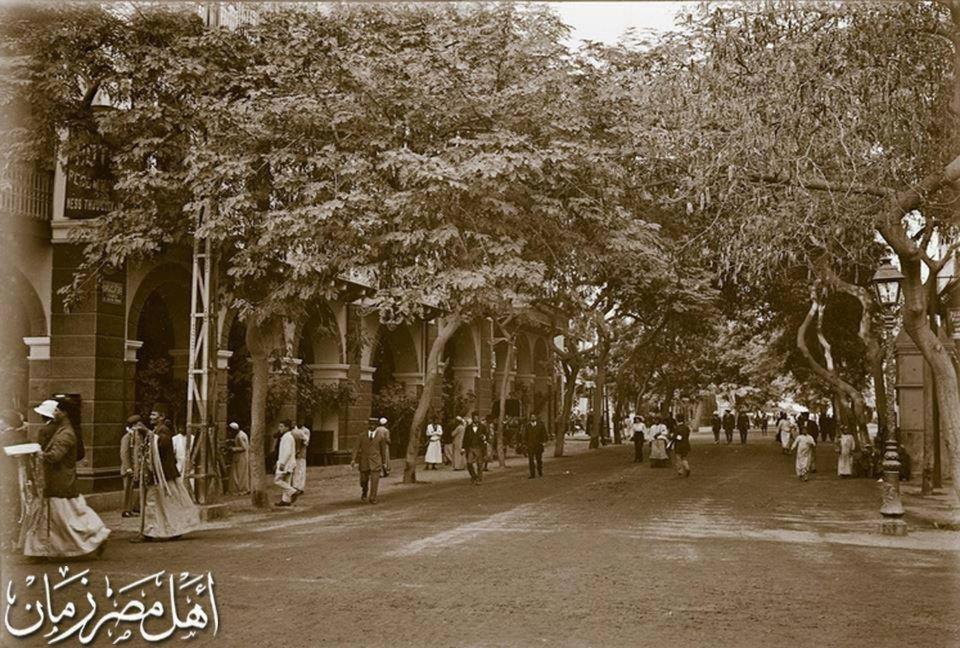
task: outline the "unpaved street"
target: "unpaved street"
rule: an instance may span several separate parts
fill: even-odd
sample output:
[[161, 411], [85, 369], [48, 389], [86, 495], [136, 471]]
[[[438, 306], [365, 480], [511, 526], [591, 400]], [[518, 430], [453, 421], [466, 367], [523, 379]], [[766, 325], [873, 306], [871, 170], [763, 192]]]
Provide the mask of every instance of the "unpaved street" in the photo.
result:
[[[691, 478], [680, 479], [670, 470], [632, 464], [632, 446], [609, 447], [547, 462], [544, 479], [528, 480], [520, 463], [490, 473], [482, 486], [472, 487], [464, 474], [420, 472], [420, 478], [433, 483], [402, 487], [393, 476], [383, 484], [378, 506], [361, 505], [352, 477], [313, 482], [310, 496], [294, 509], [253, 517], [240, 515], [181, 541], [157, 545], [131, 544], [132, 522], [115, 532], [104, 561], [92, 565], [97, 573], [129, 580], [162, 568], [215, 574], [221, 633], [212, 642], [206, 634], [194, 642], [213, 645], [350, 646], [785, 646], [790, 645], [923, 647], [960, 646], [960, 533], [915, 528], [906, 539], [878, 535], [878, 487], [870, 480], [838, 481], [831, 446], [818, 449], [819, 473], [805, 485], [794, 478], [791, 459], [782, 456], [769, 438], [756, 437], [746, 446], [715, 446], [702, 437], [694, 439]], [[37, 566], [16, 564], [12, 573], [21, 574]]]

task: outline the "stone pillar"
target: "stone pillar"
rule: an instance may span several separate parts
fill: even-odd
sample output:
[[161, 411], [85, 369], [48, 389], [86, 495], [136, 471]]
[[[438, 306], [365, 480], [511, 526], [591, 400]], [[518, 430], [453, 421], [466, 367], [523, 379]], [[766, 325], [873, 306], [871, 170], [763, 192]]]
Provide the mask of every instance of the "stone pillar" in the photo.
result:
[[[324, 448], [324, 451], [340, 451], [340, 436], [341, 422], [347, 415], [344, 407], [337, 411], [313, 412], [312, 429], [323, 431], [332, 431], [333, 435], [328, 447]], [[322, 363], [308, 366], [312, 373], [314, 384], [334, 384], [345, 382], [349, 379], [350, 364], [345, 364]]]
[[124, 368], [124, 410], [128, 415], [139, 414], [143, 416], [144, 412], [137, 411], [136, 394], [136, 375], [138, 356], [139, 350], [143, 347], [143, 342], [138, 340], [126, 340], [125, 345]]
[[229, 391], [228, 387], [229, 369], [229, 363], [234, 352], [229, 350], [219, 350], [217, 353], [216, 364], [215, 381], [213, 386], [216, 396], [216, 409], [214, 422], [225, 433], [226, 426], [231, 422], [227, 420], [227, 404]]
[[50, 363], [50, 337], [26, 337], [22, 339], [29, 348], [28, 357], [28, 401], [31, 406], [27, 410], [28, 420], [33, 423], [40, 423], [40, 417], [33, 410], [33, 406], [49, 397], [50, 393], [49, 381]]
[[125, 315], [125, 278], [123, 272], [114, 272], [100, 278], [91, 292], [68, 313], [58, 295], [59, 289], [71, 283], [83, 258], [81, 246], [71, 243], [55, 243], [53, 247], [52, 303], [49, 388], [51, 392], [77, 394], [82, 400], [81, 423], [86, 455], [76, 468], [81, 492], [93, 492], [118, 489], [121, 485], [119, 473], [119, 441], [126, 417], [124, 413], [125, 347], [126, 338]]

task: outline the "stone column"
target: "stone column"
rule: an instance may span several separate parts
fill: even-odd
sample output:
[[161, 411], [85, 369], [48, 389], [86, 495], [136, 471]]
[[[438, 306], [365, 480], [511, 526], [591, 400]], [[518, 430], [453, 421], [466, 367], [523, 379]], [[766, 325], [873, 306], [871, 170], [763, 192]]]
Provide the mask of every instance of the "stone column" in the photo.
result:
[[118, 489], [121, 485], [119, 473], [119, 441], [126, 417], [124, 412], [125, 350], [126, 335], [125, 318], [125, 279], [123, 271], [102, 276], [88, 295], [68, 313], [58, 295], [59, 289], [70, 283], [83, 259], [82, 246], [67, 242], [53, 245], [52, 303], [49, 388], [52, 392], [78, 395], [82, 400], [81, 425], [87, 455], [77, 466], [79, 485], [82, 493]]
[[131, 340], [127, 339], [125, 343], [124, 370], [124, 410], [128, 415], [139, 414], [143, 416], [145, 413], [137, 410], [136, 396], [136, 375], [138, 356], [139, 350], [143, 347], [143, 342], [139, 340]]
[[28, 357], [28, 401], [31, 406], [27, 410], [28, 420], [33, 423], [40, 423], [40, 417], [33, 410], [33, 406], [49, 397], [50, 393], [49, 383], [50, 361], [50, 337], [26, 337], [22, 339], [29, 348]]
[[[344, 419], [348, 417], [348, 408], [342, 408], [337, 411], [322, 411], [313, 413], [313, 429], [333, 432], [329, 445], [322, 451], [337, 451], [341, 449], [340, 440], [340, 432]], [[347, 364], [324, 363], [320, 364], [309, 365], [315, 384], [337, 384], [348, 380], [351, 366]]]

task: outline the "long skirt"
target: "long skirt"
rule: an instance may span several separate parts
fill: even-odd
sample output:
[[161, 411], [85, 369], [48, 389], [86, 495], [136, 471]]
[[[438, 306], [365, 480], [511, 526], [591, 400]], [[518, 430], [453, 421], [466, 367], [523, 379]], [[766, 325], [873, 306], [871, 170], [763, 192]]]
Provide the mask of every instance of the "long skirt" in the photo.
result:
[[455, 436], [453, 444], [453, 466], [454, 470], [464, 470], [466, 466], [464, 455], [461, 453], [462, 447], [462, 436]]
[[230, 480], [236, 493], [239, 494], [246, 494], [250, 490], [249, 485], [250, 481], [249, 476], [249, 464], [248, 451], [238, 452], [234, 454], [230, 469]]
[[778, 433], [780, 436], [780, 441], [781, 445], [784, 450], [789, 450], [792, 440], [791, 434], [787, 431], [782, 431], [782, 430]]
[[839, 476], [853, 476], [853, 451], [855, 447], [855, 443], [852, 437], [843, 436], [840, 442], [840, 453], [838, 457], [837, 471]]
[[166, 481], [167, 490], [155, 484], [147, 488], [145, 499], [145, 509], [142, 513], [144, 526], [143, 536], [164, 539], [177, 537], [200, 527], [199, 508], [192, 502], [188, 490], [180, 478]]
[[666, 448], [666, 443], [662, 439], [658, 439], [651, 442], [650, 459], [650, 463], [651, 467], [665, 467], [669, 465], [669, 457]]
[[25, 556], [58, 558], [67, 557], [78, 557], [92, 553], [107, 539], [110, 533], [96, 512], [87, 505], [82, 495], [72, 498], [46, 498], [37, 501], [24, 520], [23, 548]]
[[443, 461], [442, 448], [440, 440], [430, 441], [428, 445], [425, 458], [425, 462], [428, 464], [441, 464]]
[[305, 457], [303, 458], [297, 458], [291, 480], [291, 484], [296, 490], [304, 491], [305, 487], [307, 467], [307, 462]]
[[797, 448], [795, 464], [796, 473], [798, 477], [802, 477], [808, 474], [812, 466], [814, 448], [812, 446], [802, 445]]

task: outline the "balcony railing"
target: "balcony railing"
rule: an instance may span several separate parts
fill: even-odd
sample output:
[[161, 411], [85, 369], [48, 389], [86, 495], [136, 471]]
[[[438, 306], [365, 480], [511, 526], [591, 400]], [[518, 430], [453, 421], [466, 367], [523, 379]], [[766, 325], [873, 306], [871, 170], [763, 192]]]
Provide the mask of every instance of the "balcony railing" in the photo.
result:
[[0, 180], [0, 214], [5, 218], [22, 219], [22, 218], [41, 221], [50, 221], [52, 216], [53, 188], [53, 172], [41, 170], [25, 165], [20, 165], [11, 168]]

